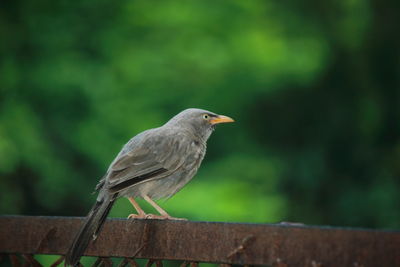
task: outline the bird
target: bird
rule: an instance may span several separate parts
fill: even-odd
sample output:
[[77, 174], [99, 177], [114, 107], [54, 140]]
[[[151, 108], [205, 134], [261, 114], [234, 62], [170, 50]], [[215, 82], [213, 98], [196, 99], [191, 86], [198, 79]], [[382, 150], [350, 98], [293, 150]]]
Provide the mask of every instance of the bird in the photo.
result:
[[[96, 186], [95, 190], [98, 194], [96, 201], [86, 217], [79, 231], [75, 237], [65, 256], [65, 266], [77, 266], [82, 255], [91, 241], [96, 239], [116, 199], [126, 196], [138, 214], [130, 214], [127, 218], [136, 219], [166, 219], [175, 220], [182, 219], [171, 216], [153, 200], [169, 198], [175, 194], [193, 178], [200, 166], [206, 152], [206, 143], [218, 124], [235, 122], [232, 118], [202, 109], [190, 108], [180, 112], [160, 127], [147, 130], [136, 135], [127, 142], [110, 165], [106, 173]], [[146, 214], [136, 201], [135, 198], [142, 198], [155, 208], [159, 214]]]

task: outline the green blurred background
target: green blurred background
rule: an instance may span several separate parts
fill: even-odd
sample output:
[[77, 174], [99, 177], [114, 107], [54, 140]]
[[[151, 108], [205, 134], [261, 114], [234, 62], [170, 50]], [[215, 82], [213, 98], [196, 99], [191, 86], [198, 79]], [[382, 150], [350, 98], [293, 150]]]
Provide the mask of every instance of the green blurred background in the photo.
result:
[[[399, 1], [380, 0], [224, 1], [132, 1], [2, 0], [0, 8], [0, 214], [68, 216], [85, 216], [96, 197], [90, 193], [122, 146], [133, 136], [146, 129], [160, 126], [172, 116], [188, 107], [204, 108], [236, 119], [236, 124], [220, 125], [209, 141], [207, 155], [195, 179], [172, 199], [159, 202], [171, 215], [192, 220], [269, 223], [283, 221], [291, 221], [315, 224], [380, 228], [400, 228], [400, 68]], [[111, 217], [125, 217], [134, 210], [126, 199], [120, 199], [112, 210]]]

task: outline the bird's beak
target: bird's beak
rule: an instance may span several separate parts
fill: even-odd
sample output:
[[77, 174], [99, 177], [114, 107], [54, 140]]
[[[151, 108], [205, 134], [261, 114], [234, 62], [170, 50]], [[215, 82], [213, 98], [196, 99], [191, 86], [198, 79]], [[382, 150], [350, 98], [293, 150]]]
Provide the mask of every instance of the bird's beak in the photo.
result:
[[222, 115], [218, 115], [217, 117], [211, 119], [210, 122], [213, 125], [223, 123], [230, 123], [235, 121], [231, 118], [227, 116]]

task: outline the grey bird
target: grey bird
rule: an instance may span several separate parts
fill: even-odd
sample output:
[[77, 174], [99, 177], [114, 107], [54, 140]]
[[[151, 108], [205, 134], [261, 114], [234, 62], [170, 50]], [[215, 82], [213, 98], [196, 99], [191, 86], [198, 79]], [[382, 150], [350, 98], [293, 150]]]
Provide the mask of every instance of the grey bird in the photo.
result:
[[[105, 175], [100, 181], [96, 187], [98, 194], [96, 202], [88, 214], [80, 230], [76, 236], [65, 257], [65, 266], [76, 266], [90, 241], [95, 240], [115, 200], [120, 197], [127, 197], [138, 213], [132, 214], [128, 218], [157, 219], [178, 219], [171, 216], [153, 201], [155, 199], [168, 198], [176, 193], [194, 177], [206, 153], [206, 143], [217, 124], [235, 121], [229, 117], [205, 110], [191, 108], [180, 112], [161, 127], [147, 130], [135, 136], [125, 145], [109, 167]], [[158, 211], [161, 215], [147, 214], [142, 210], [134, 198], [143, 198]]]

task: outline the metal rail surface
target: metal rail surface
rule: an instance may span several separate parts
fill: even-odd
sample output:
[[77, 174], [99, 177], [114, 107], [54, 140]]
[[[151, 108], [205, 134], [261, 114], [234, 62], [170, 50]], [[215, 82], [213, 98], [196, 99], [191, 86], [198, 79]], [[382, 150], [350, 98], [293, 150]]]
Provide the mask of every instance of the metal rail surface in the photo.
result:
[[[181, 266], [194, 265], [205, 262], [219, 264], [226, 266], [232, 264], [238, 265], [289, 266], [311, 266], [315, 267], [344, 266], [362, 267], [373, 266], [400, 266], [400, 232], [362, 229], [273, 224], [250, 224], [153, 220], [109, 219], [105, 224], [97, 240], [89, 245], [85, 255], [99, 257], [93, 266], [112, 266], [112, 257], [124, 258], [117, 266], [138, 266], [137, 259], [148, 259], [147, 266], [162, 266], [162, 260], [179, 260]], [[83, 221], [83, 218], [67, 217], [0, 216], [0, 261], [11, 263], [14, 266], [20, 266], [21, 260], [31, 266], [42, 266], [34, 257], [38, 254], [61, 255], [51, 266], [62, 265], [63, 257]]]

